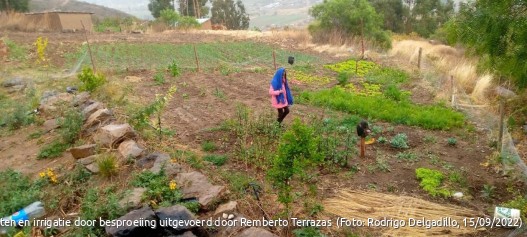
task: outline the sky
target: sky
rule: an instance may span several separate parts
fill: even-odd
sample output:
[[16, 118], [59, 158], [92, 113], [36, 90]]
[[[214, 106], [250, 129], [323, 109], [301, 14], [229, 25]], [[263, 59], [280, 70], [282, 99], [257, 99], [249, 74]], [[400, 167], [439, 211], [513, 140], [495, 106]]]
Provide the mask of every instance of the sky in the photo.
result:
[[130, 14], [143, 19], [152, 19], [151, 13], [148, 9], [149, 0], [78, 0], [81, 1], [91, 3], [108, 7], [116, 9]]

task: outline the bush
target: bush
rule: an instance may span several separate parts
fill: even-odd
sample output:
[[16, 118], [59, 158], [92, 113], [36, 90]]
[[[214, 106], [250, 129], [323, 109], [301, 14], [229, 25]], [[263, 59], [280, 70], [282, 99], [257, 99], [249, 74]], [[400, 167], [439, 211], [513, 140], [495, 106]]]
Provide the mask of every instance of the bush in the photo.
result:
[[299, 95], [302, 102], [306, 102], [314, 105], [327, 107], [365, 117], [384, 120], [388, 122], [421, 127], [427, 129], [437, 129], [446, 130], [457, 127], [462, 127], [464, 123], [464, 116], [460, 113], [444, 107], [440, 105], [416, 105], [406, 101], [397, 102], [382, 96], [362, 96], [347, 92], [346, 89], [338, 88], [320, 90], [315, 92], [304, 92]]
[[5, 115], [4, 119], [0, 120], [0, 126], [3, 124], [5, 127], [6, 125], [9, 130], [15, 130], [19, 129], [24, 126], [31, 124], [35, 122], [35, 117], [34, 115], [29, 113], [30, 109], [29, 110], [27, 106], [22, 105], [22, 106], [18, 105], [20, 106], [15, 106], [13, 111], [10, 113], [5, 114]]
[[66, 112], [64, 118], [58, 121], [58, 123], [60, 126], [60, 132], [62, 139], [65, 144], [72, 144], [76, 141], [81, 130], [84, 122], [84, 117], [81, 112], [75, 109], [71, 109]]
[[177, 28], [185, 29], [198, 28], [201, 26], [197, 20], [193, 17], [186, 16], [182, 16], [177, 23]]
[[344, 85], [348, 83], [350, 76], [349, 78], [349, 73], [345, 72], [341, 72], [337, 75], [339, 76], [337, 78], [339, 85]]
[[169, 63], [168, 69], [170, 73], [173, 77], [178, 77], [180, 74], [180, 70], [178, 65], [176, 61], [174, 59], [170, 65]]
[[105, 76], [99, 73], [95, 74], [94, 74], [93, 70], [89, 67], [84, 67], [81, 73], [77, 75], [78, 79], [82, 82], [82, 84], [80, 88], [81, 91], [87, 91], [91, 92], [95, 91], [98, 87], [102, 86], [106, 81]]
[[391, 146], [397, 148], [401, 149], [405, 149], [409, 148], [408, 143], [408, 139], [406, 134], [402, 133], [400, 133], [393, 137], [390, 142]]
[[37, 182], [33, 182], [30, 178], [18, 172], [8, 169], [8, 170], [0, 172], [0, 180], [3, 180], [0, 183], [0, 190], [2, 190], [0, 194], [0, 216], [3, 217], [8, 216], [30, 204], [36, 201], [39, 201], [41, 197], [40, 191], [42, 187], [42, 183]]
[[451, 197], [451, 192], [444, 188], [440, 188], [441, 185], [444, 178], [444, 175], [440, 171], [423, 168], [417, 168], [416, 171], [416, 177], [421, 180], [420, 187], [434, 197], [438, 196], [447, 197]]
[[159, 72], [155, 74], [154, 77], [154, 81], [155, 81], [157, 85], [161, 85], [165, 83], [165, 78], [163, 74], [164, 73]]
[[97, 160], [97, 165], [102, 176], [106, 177], [110, 177], [117, 174], [118, 170], [117, 160], [114, 154], [105, 154]]
[[226, 155], [206, 155], [203, 159], [206, 161], [210, 162], [215, 165], [217, 166], [221, 166], [224, 165], [228, 158]]

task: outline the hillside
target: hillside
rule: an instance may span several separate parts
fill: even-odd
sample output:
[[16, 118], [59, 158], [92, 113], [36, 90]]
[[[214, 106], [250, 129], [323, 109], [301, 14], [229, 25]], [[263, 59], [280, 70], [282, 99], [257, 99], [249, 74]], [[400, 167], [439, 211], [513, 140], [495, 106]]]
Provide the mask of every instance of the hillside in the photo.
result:
[[132, 15], [126, 13], [118, 10], [102, 6], [89, 3], [72, 0], [32, 0], [30, 3], [30, 9], [32, 12], [51, 11], [57, 10], [64, 11], [78, 11], [93, 12], [97, 18], [118, 17], [132, 17]]

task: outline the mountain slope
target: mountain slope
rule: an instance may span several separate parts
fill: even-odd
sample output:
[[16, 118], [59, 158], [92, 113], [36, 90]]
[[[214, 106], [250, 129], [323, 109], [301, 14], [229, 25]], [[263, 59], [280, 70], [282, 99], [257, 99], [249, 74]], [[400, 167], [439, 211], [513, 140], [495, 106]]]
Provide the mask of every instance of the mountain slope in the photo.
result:
[[75, 11], [90, 12], [94, 13], [95, 17], [99, 18], [116, 17], [131, 17], [133, 16], [124, 12], [114, 9], [102, 6], [74, 0], [31, 0], [29, 8], [31, 12], [54, 11]]

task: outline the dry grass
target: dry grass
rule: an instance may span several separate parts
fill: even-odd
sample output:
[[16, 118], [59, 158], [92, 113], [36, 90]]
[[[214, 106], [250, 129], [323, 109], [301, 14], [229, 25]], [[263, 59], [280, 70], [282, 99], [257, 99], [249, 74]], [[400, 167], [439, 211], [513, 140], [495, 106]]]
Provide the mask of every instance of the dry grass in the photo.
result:
[[476, 229], [463, 227], [463, 218], [472, 218], [482, 215], [479, 213], [469, 209], [451, 205], [441, 205], [416, 198], [407, 196], [399, 196], [373, 192], [345, 190], [340, 192], [337, 197], [329, 199], [324, 202], [325, 211], [331, 214], [339, 216], [350, 220], [354, 218], [365, 221], [369, 218], [373, 218], [379, 220], [384, 219], [403, 220], [408, 221], [409, 218], [433, 220], [441, 220], [442, 218], [449, 217], [457, 221], [461, 226], [459, 229], [451, 227], [436, 227], [429, 229], [417, 227], [403, 227], [396, 229], [388, 227], [383, 236], [459, 236], [476, 233]]
[[43, 29], [47, 28], [42, 24], [50, 20], [46, 17], [41, 21], [36, 21], [29, 18], [23, 13], [17, 13], [13, 12], [9, 13], [5, 12], [0, 12], [0, 30], [19, 31], [35, 31], [39, 29]]
[[288, 39], [293, 40], [301, 45], [307, 45], [312, 43], [312, 38], [310, 34], [307, 29], [286, 29], [288, 30], [284, 30], [272, 31], [272, 35], [275, 37], [284, 39]]
[[477, 81], [473, 91], [471, 95], [474, 100], [477, 101], [488, 101], [488, 100], [490, 96], [490, 87], [492, 86], [493, 76], [489, 74], [484, 74], [486, 75], [481, 76]]

